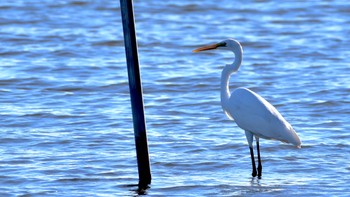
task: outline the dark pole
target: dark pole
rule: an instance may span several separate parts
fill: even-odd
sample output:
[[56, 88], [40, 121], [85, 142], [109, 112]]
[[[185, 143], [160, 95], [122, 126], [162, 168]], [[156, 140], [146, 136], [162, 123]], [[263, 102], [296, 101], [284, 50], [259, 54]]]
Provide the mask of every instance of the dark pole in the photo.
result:
[[128, 73], [131, 102], [133, 121], [135, 141], [137, 158], [139, 178], [139, 187], [144, 188], [148, 186], [151, 182], [151, 174], [146, 131], [145, 121], [143, 100], [138, 57], [138, 53], [136, 36], [132, 0], [120, 0], [122, 20], [123, 24], [125, 48], [126, 54]]

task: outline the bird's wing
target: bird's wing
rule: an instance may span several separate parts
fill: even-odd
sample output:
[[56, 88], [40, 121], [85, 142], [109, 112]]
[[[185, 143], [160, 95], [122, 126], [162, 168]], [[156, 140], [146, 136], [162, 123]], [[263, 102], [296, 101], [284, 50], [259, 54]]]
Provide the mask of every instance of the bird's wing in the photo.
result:
[[238, 126], [245, 130], [249, 131], [260, 137], [268, 139], [274, 139], [286, 142], [292, 143], [298, 146], [300, 145], [300, 140], [294, 130], [291, 126], [273, 106], [263, 98], [257, 94], [248, 89], [244, 88], [237, 88], [232, 94], [229, 101], [230, 103], [230, 113], [236, 122]]

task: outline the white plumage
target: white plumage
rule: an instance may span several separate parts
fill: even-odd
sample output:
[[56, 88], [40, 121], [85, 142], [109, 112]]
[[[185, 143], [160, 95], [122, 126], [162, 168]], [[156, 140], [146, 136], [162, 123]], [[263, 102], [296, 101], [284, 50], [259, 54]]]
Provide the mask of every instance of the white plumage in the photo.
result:
[[252, 175], [255, 177], [257, 173], [256, 172], [253, 149], [253, 136], [255, 136], [257, 142], [258, 158], [259, 162], [258, 169], [258, 176], [261, 177], [262, 171], [262, 167], [260, 157], [259, 138], [278, 140], [286, 143], [290, 143], [300, 148], [301, 146], [301, 141], [293, 128], [282, 116], [277, 110], [277, 109], [259, 95], [246, 88], [237, 88], [230, 95], [229, 84], [230, 75], [237, 72], [242, 62], [242, 57], [243, 51], [239, 42], [233, 39], [228, 39], [219, 43], [198, 48], [193, 52], [215, 49], [223, 49], [232, 51], [235, 55], [235, 59], [233, 63], [225, 66], [222, 72], [221, 83], [221, 101], [222, 107], [226, 115], [235, 121], [237, 125], [245, 131], [246, 136], [250, 149], [253, 171]]

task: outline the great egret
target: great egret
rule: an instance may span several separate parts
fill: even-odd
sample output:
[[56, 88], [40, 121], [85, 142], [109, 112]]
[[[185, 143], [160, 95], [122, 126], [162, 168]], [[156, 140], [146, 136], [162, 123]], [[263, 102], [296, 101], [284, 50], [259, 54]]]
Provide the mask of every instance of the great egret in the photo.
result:
[[[272, 105], [259, 95], [246, 88], [238, 88], [233, 91], [231, 95], [229, 89], [229, 80], [231, 74], [237, 72], [241, 65], [243, 52], [241, 44], [237, 41], [233, 39], [228, 39], [218, 43], [194, 49], [193, 52], [197, 52], [215, 49], [222, 49], [231, 51], [235, 54], [235, 58], [233, 64], [227, 64], [223, 69], [221, 77], [221, 105], [226, 115], [231, 119], [235, 120], [236, 124], [245, 131], [246, 138], [248, 142], [249, 146], [252, 164], [252, 177], [258, 176], [261, 179], [262, 171], [262, 167], [260, 155], [259, 138], [279, 140], [286, 143], [290, 143], [300, 148], [301, 146], [301, 141], [293, 128]], [[253, 147], [253, 136], [255, 136], [258, 155], [258, 167], [256, 170]]]

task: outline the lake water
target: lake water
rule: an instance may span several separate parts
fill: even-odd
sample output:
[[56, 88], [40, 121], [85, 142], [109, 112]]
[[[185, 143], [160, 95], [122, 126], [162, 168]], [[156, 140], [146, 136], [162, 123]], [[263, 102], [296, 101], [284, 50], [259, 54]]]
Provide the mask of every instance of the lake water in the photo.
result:
[[[135, 0], [134, 5], [137, 30], [152, 174], [152, 184], [145, 194], [153, 196], [350, 196], [350, 126], [349, 122], [350, 110], [350, 3], [344, 0], [312, 1], [238, 1], [224, 0], [219, 2], [206, 0], [181, 1]], [[133, 131], [119, 1], [67, 0], [1, 0], [0, 5], [0, 104], [0, 153], [0, 196], [136, 196], [136, 187], [129, 185], [138, 184], [138, 179]], [[206, 44], [215, 43], [230, 37], [242, 42], [244, 53], [243, 64], [239, 72], [232, 76], [231, 89], [238, 87], [247, 87], [258, 93], [274, 105], [293, 126], [302, 140], [302, 149], [275, 141], [261, 140], [261, 151], [264, 169], [262, 179], [252, 178], [249, 152], [244, 132], [225, 116], [220, 106], [220, 77], [222, 66], [233, 61], [233, 54], [221, 51], [193, 54], [193, 49]]]

